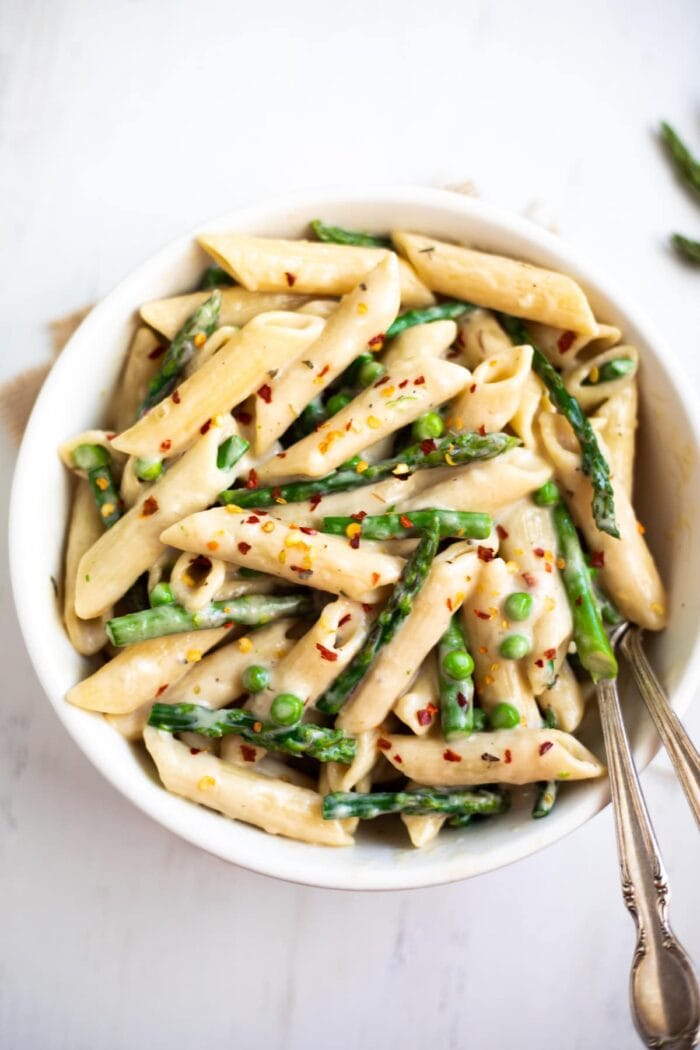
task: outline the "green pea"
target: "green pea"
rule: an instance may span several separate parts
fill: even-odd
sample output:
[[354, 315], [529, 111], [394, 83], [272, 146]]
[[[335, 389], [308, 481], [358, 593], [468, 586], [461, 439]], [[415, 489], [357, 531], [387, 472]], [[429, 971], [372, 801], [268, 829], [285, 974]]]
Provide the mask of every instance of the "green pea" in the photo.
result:
[[470, 654], [465, 650], [455, 649], [445, 655], [442, 661], [442, 670], [446, 675], [455, 680], [463, 680], [467, 678], [472, 674], [474, 667], [474, 662]]
[[359, 375], [360, 371], [365, 364], [375, 361], [373, 355], [369, 353], [364, 353], [359, 355], [345, 371], [342, 377], [343, 381], [352, 386], [356, 386], [359, 382]]
[[169, 583], [161, 582], [154, 586], [149, 595], [149, 599], [151, 607], [155, 607], [168, 604], [175, 603], [175, 597]]
[[439, 413], [430, 411], [418, 418], [412, 425], [412, 436], [417, 441], [422, 441], [427, 439], [440, 437], [443, 433], [445, 428], [443, 420]]
[[504, 609], [507, 617], [512, 620], [519, 621], [524, 621], [531, 615], [533, 601], [531, 595], [525, 592], [514, 592], [507, 597], [504, 604]]
[[386, 368], [378, 361], [372, 359], [363, 363], [358, 374], [358, 379], [361, 386], [366, 387], [371, 385], [383, 376], [386, 372]]
[[302, 701], [298, 696], [288, 693], [277, 694], [271, 705], [270, 713], [272, 718], [277, 724], [286, 726], [294, 724], [299, 721], [304, 709], [304, 705]]
[[520, 714], [517, 709], [511, 703], [503, 702], [497, 705], [490, 714], [490, 720], [493, 729], [507, 729], [514, 728], [520, 724]]
[[474, 706], [473, 713], [473, 727], [474, 731], [479, 732], [485, 731], [488, 726], [488, 717], [483, 709]]
[[534, 502], [541, 507], [546, 507], [556, 505], [560, 500], [560, 494], [555, 481], [549, 480], [538, 489], [533, 495]]
[[333, 416], [344, 408], [352, 399], [349, 394], [342, 392], [338, 392], [330, 397], [326, 404], [326, 409], [328, 416]]
[[270, 674], [268, 669], [261, 665], [251, 665], [243, 672], [242, 679], [242, 683], [244, 688], [247, 692], [254, 693], [260, 692], [268, 686], [270, 678]]
[[529, 653], [531, 649], [531, 645], [530, 641], [526, 636], [518, 634], [512, 634], [503, 639], [499, 647], [499, 654], [505, 659], [517, 660], [521, 659]]
[[134, 465], [134, 471], [136, 475], [140, 480], [149, 481], [155, 480], [162, 474], [163, 468], [163, 463], [161, 459], [157, 458], [136, 458]]

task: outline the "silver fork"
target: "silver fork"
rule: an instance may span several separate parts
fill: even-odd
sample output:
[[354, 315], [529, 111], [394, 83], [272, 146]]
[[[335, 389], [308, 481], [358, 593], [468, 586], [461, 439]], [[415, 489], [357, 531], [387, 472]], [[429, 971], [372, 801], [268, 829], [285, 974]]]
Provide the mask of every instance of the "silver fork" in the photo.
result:
[[[601, 680], [596, 687], [607, 756], [616, 829], [623, 897], [637, 927], [637, 943], [631, 971], [630, 993], [633, 1019], [638, 1032], [647, 1047], [682, 1050], [696, 1046], [700, 1030], [700, 999], [697, 980], [690, 959], [673, 933], [667, 918], [667, 877], [636, 772], [622, 718], [616, 680]], [[652, 716], [675, 764], [676, 747], [665, 742], [672, 739], [677, 721], [636, 639], [630, 640], [629, 651], [634, 674], [645, 701], [654, 705]], [[688, 781], [693, 789], [688, 795], [697, 818], [697, 755], [681, 726], [682, 735], [695, 755], [695, 776]], [[611, 632], [611, 642], [615, 647], [619, 642], [626, 656], [629, 650], [624, 643], [630, 624], [622, 623]], [[690, 774], [693, 768], [692, 754], [681, 747], [681, 759]]]

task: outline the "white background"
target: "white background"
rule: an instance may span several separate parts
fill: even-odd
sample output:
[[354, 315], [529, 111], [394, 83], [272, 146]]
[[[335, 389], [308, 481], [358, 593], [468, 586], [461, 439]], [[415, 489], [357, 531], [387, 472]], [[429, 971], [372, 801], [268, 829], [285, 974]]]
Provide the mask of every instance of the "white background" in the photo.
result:
[[[700, 380], [700, 275], [672, 259], [664, 240], [671, 227], [700, 237], [700, 211], [672, 178], [654, 140], [654, 122], [665, 115], [700, 147], [700, 7], [696, 0], [626, 0], [470, 2], [395, 0], [195, 3], [1, 0], [0, 7], [0, 378], [47, 359], [47, 321], [100, 297], [141, 259], [197, 221], [285, 189], [336, 184], [475, 183], [485, 200], [556, 222], [562, 234], [643, 302], [687, 366], [689, 383]], [[0, 574], [3, 668], [0, 696], [0, 1046], [25, 1050], [224, 1048], [443, 1048], [568, 1050], [635, 1047], [626, 1001], [634, 928], [621, 903], [610, 812], [544, 854], [478, 880], [435, 890], [372, 895], [326, 892], [277, 883], [214, 860], [151, 823], [110, 788], [68, 739], [42, 696], [21, 645], [4, 568]], [[674, 890], [671, 913], [678, 933], [700, 961], [697, 834], [668, 766], [662, 758], [644, 779]], [[3, 497], [8, 493], [14, 451], [2, 434], [0, 473]], [[698, 710], [688, 722], [700, 734]]]

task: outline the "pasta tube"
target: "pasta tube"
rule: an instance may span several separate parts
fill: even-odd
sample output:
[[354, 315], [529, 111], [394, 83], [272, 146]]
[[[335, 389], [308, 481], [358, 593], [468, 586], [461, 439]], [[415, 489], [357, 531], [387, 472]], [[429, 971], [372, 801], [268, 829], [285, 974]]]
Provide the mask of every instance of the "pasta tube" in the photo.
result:
[[464, 313], [458, 322], [458, 332], [457, 345], [460, 351], [459, 361], [472, 370], [490, 357], [512, 347], [511, 341], [493, 314], [487, 310], [479, 308]]
[[88, 656], [97, 653], [107, 642], [104, 620], [100, 617], [81, 619], [77, 614], [75, 608], [76, 580], [79, 563], [83, 555], [105, 532], [87, 483], [81, 479], [77, 479], [68, 534], [65, 559], [63, 612], [65, 627], [72, 645], [80, 654]]
[[364, 602], [378, 601], [381, 596], [380, 588], [397, 581], [404, 563], [402, 559], [386, 554], [368, 542], [354, 549], [347, 539], [318, 533], [306, 527], [301, 528], [261, 513], [230, 513], [230, 508], [216, 508], [186, 517], [162, 533], [161, 541], [174, 547], [204, 555], [215, 550], [217, 558], [274, 575], [298, 584], [313, 580], [313, 587]]
[[500, 431], [513, 418], [519, 407], [527, 381], [531, 374], [532, 350], [529, 346], [509, 348], [491, 356], [477, 367], [460, 395], [450, 407], [450, 418], [457, 430], [488, 432]]
[[631, 382], [599, 407], [591, 421], [593, 426], [600, 425], [600, 434], [608, 449], [610, 472], [631, 500], [633, 488], [635, 445], [635, 434], [637, 426], [638, 391], [636, 382]]
[[560, 730], [533, 728], [516, 728], [489, 733], [476, 732], [469, 737], [450, 743], [449, 747], [439, 738], [421, 739], [414, 736], [383, 734], [378, 743], [385, 756], [401, 773], [419, 784], [454, 787], [494, 783], [525, 784], [546, 780], [579, 780], [599, 777], [605, 768], [590, 751], [574, 737]]
[[393, 240], [399, 251], [406, 256], [423, 282], [434, 291], [508, 314], [538, 321], [590, 335], [596, 334], [598, 327], [584, 292], [576, 282], [564, 275], [513, 259], [479, 251], [416, 234], [395, 231]]
[[[392, 712], [418, 736], [424, 736], [430, 731], [439, 712], [439, 692], [437, 666], [435, 652], [431, 651], [424, 660], [414, 680], [408, 688], [396, 701]], [[340, 787], [333, 790], [345, 790]]]
[[598, 354], [568, 371], [564, 378], [566, 387], [570, 394], [576, 398], [584, 410], [589, 413], [607, 399], [619, 393], [634, 381], [638, 368], [638, 352], [635, 347], [625, 345], [612, 348]]
[[453, 320], [445, 319], [408, 328], [392, 340], [388, 348], [382, 355], [382, 362], [388, 370], [410, 361], [417, 361], [429, 358], [440, 358], [445, 357], [457, 336], [457, 325]]
[[[276, 294], [263, 294], [236, 287], [221, 289], [221, 305], [218, 325], [242, 327], [260, 314], [279, 311], [293, 311], [307, 303], [307, 297], [287, 292]], [[141, 307], [140, 314], [143, 321], [170, 340], [196, 308], [206, 301], [211, 293], [206, 291], [148, 302]]]
[[139, 327], [134, 335], [120, 380], [115, 402], [114, 427], [119, 432], [132, 424], [147, 393], [149, 382], [157, 370], [164, 349], [158, 336], [146, 327]]

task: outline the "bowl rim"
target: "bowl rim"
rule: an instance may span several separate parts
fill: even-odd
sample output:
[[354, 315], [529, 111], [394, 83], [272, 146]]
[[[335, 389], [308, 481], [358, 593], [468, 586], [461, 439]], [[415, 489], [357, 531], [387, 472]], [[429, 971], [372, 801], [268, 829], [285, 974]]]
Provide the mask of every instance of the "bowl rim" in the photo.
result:
[[[186, 811], [202, 809], [161, 789], [153, 794], [134, 784], [119, 762], [104, 762], [89, 740], [88, 719], [102, 716], [76, 711], [52, 686], [50, 669], [31, 621], [31, 604], [24, 578], [32, 576], [24, 559], [17, 556], [29, 487], [27, 478], [34, 428], [61, 385], [62, 373], [67, 364], [100, 329], [103, 319], [121, 301], [132, 313], [138, 300], [138, 290], [148, 276], [171, 264], [190, 247], [198, 234], [231, 225], [252, 228], [288, 211], [312, 213], [352, 205], [424, 206], [446, 209], [466, 219], [480, 220], [559, 258], [563, 272], [573, 271], [584, 284], [611, 300], [619, 311], [631, 318], [644, 343], [649, 343], [671, 389], [686, 410], [691, 429], [688, 436], [696, 452], [700, 447], [700, 401], [693, 388], [682, 385], [683, 368], [652, 322], [604, 273], [555, 235], [527, 219], [490, 204], [446, 190], [416, 186], [338, 187], [282, 194], [220, 214], [197, 225], [165, 245], [121, 279], [90, 311], [53, 365], [33, 407], [17, 457], [9, 503], [9, 545], [11, 585], [20, 628], [32, 664], [46, 696], [71, 737], [96, 769], [124, 796], [154, 820], [182, 838], [227, 861], [261, 874], [321, 888], [364, 890], [397, 890], [441, 885], [494, 870], [540, 851], [584, 825], [610, 803], [609, 785], [586, 807], [579, 806], [566, 820], [523, 841], [515, 834], [509, 848], [501, 849], [495, 862], [478, 864], [449, 865], [449, 871], [439, 871], [439, 863], [428, 871], [412, 872], [409, 866], [393, 866], [391, 871], [364, 870], [351, 864], [345, 877], [311, 864], [307, 874], [303, 863], [277, 862], [255, 856], [256, 848], [229, 849], [205, 828], [205, 821], [187, 820]], [[700, 668], [700, 636], [696, 639], [673, 692], [673, 708], [681, 715], [690, 703]], [[640, 773], [662, 746], [656, 735], [651, 743], [635, 749], [635, 762]], [[176, 801], [186, 808], [161, 803], [160, 797]]]

